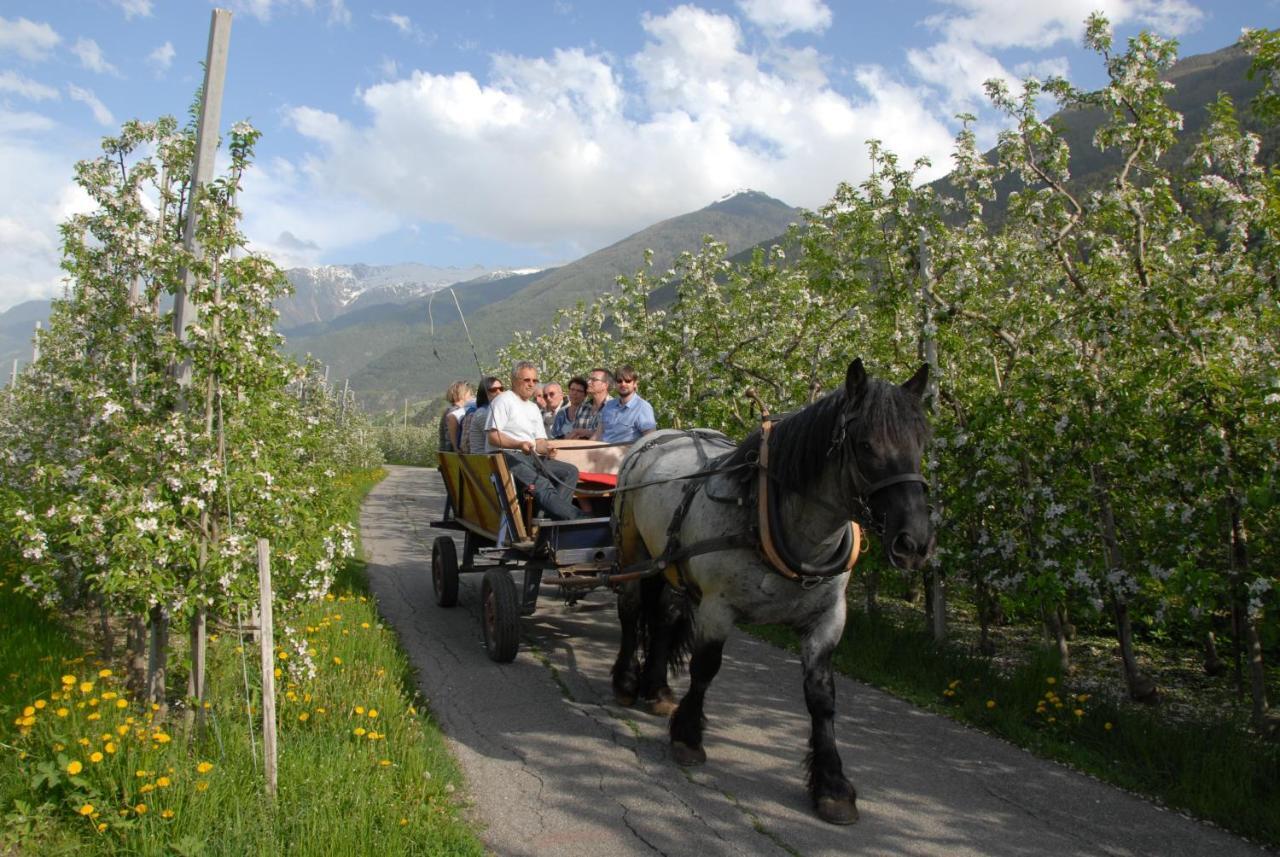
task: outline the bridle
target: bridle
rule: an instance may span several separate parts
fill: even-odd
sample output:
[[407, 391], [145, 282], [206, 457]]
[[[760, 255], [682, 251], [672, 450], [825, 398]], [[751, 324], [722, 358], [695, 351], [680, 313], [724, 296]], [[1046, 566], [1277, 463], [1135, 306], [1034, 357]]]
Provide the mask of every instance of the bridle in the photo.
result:
[[[877, 493], [898, 484], [919, 483], [927, 494], [929, 487], [928, 481], [920, 472], [911, 471], [894, 474], [873, 482], [866, 477], [858, 463], [856, 450], [850, 450], [848, 454], [851, 460], [855, 495], [853, 499], [853, 519], [861, 526], [879, 535], [883, 535], [886, 521], [877, 521], [870, 507], [870, 501]], [[857, 403], [851, 403], [845, 407], [833, 431], [827, 454], [828, 458], [842, 456], [848, 434], [848, 426], [857, 417]], [[812, 501], [834, 510], [833, 506], [820, 498], [808, 497]]]

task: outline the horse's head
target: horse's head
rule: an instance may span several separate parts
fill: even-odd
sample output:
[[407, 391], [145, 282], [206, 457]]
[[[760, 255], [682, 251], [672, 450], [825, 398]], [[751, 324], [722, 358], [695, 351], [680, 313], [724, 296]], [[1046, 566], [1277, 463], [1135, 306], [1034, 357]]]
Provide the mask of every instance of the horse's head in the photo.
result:
[[922, 403], [928, 377], [928, 364], [923, 364], [909, 380], [900, 386], [869, 378], [859, 358], [854, 360], [847, 369], [845, 388], [846, 399], [839, 429], [847, 468], [867, 521], [882, 537], [886, 558], [896, 568], [913, 570], [922, 567], [934, 549], [935, 539], [927, 498], [927, 482], [921, 475], [921, 462], [929, 433]]

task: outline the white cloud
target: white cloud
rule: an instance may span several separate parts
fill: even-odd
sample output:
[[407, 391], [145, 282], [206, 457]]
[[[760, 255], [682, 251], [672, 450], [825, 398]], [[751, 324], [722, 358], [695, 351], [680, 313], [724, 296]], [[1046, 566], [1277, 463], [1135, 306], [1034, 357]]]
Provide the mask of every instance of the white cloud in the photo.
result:
[[[943, 36], [939, 42], [908, 51], [909, 64], [925, 83], [942, 91], [944, 105], [951, 111], [972, 110], [986, 104], [983, 85], [987, 78], [1014, 79], [992, 52], [1014, 48], [1046, 50], [1060, 43], [1080, 43], [1086, 18], [1095, 11], [1103, 13], [1114, 25], [1140, 25], [1166, 36], [1178, 36], [1198, 27], [1205, 14], [1186, 0], [1043, 0], [1034, 4], [1019, 0], [941, 0], [947, 10], [926, 18], [923, 23]], [[1065, 60], [1026, 64], [1019, 67], [1038, 75], [1065, 66]]]
[[170, 41], [166, 41], [163, 45], [159, 46], [148, 55], [147, 60], [148, 64], [152, 66], [158, 76], [163, 75], [171, 66], [176, 53], [175, 49]]
[[92, 91], [80, 87], [73, 84], [67, 84], [68, 95], [72, 100], [80, 102], [89, 107], [98, 123], [104, 126], [114, 126], [116, 122], [111, 112], [96, 96]]
[[47, 58], [62, 39], [47, 23], [37, 23], [24, 18], [13, 20], [0, 17], [0, 54], [11, 53], [30, 61], [41, 61]]
[[[314, 12], [318, 6], [316, 0], [231, 0], [230, 5], [234, 10], [259, 19], [264, 22], [270, 21], [277, 10], [300, 8], [306, 12]], [[350, 23], [351, 14], [344, 0], [328, 0], [328, 23], [346, 25]]]
[[[385, 223], [446, 222], [471, 235], [546, 247], [571, 236], [582, 249], [592, 249], [663, 218], [701, 207], [733, 188], [750, 187], [811, 208], [826, 201], [840, 180], [858, 181], [867, 174], [865, 139], [879, 137], [908, 161], [922, 155], [934, 158], [940, 175], [953, 140], [949, 129], [925, 110], [918, 94], [874, 67], [857, 70], [855, 97], [837, 92], [823, 74], [821, 60], [813, 51], [747, 53], [739, 25], [731, 18], [683, 5], [662, 16], [646, 15], [641, 19], [649, 40], [634, 57], [618, 59], [577, 49], [557, 51], [547, 58], [496, 56], [486, 81], [467, 73], [431, 74], [420, 72], [371, 86], [358, 95], [370, 118], [359, 123], [307, 106], [287, 113], [294, 130], [313, 141], [318, 151], [299, 168], [298, 181], [388, 214]], [[293, 237], [325, 243], [303, 228], [288, 228]], [[622, 81], [634, 76], [640, 89], [628, 92]]]
[[749, 20], [766, 32], [781, 36], [794, 32], [822, 32], [830, 26], [832, 19], [832, 12], [822, 0], [738, 0], [738, 6]]
[[8, 93], [20, 96], [35, 101], [54, 100], [60, 97], [56, 89], [12, 71], [0, 71], [0, 93]]
[[28, 111], [10, 111], [0, 107], [0, 122], [8, 133], [15, 135], [23, 135], [34, 132], [44, 132], [56, 128], [56, 123], [48, 117], [41, 114]]
[[71, 50], [79, 59], [83, 67], [96, 73], [103, 73], [118, 74], [118, 70], [106, 60], [99, 45], [93, 39], [81, 38], [76, 41]]
[[415, 31], [411, 20], [408, 16], [395, 13], [380, 14], [374, 13], [373, 19], [389, 23], [405, 35], [410, 35]]
[[[71, 181], [73, 157], [42, 139], [31, 140], [17, 134], [13, 114], [0, 115], [0, 185], [6, 192], [0, 195], [0, 310], [29, 299], [53, 297], [61, 293], [60, 249], [58, 225], [72, 213], [91, 210], [92, 204], [87, 195]], [[53, 125], [44, 119], [44, 128]]]
[[115, 4], [121, 8], [125, 15], [126, 19], [131, 19], [135, 17], [149, 17], [152, 13], [152, 9], [153, 5], [152, 0], [114, 0]]

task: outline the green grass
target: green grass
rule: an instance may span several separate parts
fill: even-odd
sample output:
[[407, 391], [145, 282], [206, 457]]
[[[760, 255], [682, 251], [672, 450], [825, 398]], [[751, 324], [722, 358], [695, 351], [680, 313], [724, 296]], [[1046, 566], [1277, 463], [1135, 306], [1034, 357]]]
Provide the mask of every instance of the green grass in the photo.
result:
[[[0, 848], [29, 853], [269, 855], [421, 854], [426, 855], [480, 855], [484, 849], [461, 815], [462, 778], [437, 727], [416, 702], [411, 670], [390, 629], [382, 627], [366, 588], [362, 563], [350, 563], [329, 597], [276, 618], [279, 789], [274, 799], [266, 795], [259, 732], [256, 757], [250, 741], [250, 718], [256, 727], [261, 706], [257, 645], [225, 625], [210, 637], [208, 729], [197, 739], [180, 709], [158, 725], [136, 701], [115, 707], [123, 694], [115, 675], [99, 676], [100, 664], [85, 655], [57, 618], [42, 613], [7, 586], [0, 593], [0, 666], [10, 677], [0, 697], [8, 708], [0, 736], [7, 759], [0, 773], [4, 815]], [[366, 473], [352, 480], [351, 513], [380, 475]], [[25, 730], [13, 722], [38, 700], [46, 701]], [[301, 652], [284, 639], [285, 624], [296, 629]], [[64, 692], [62, 675], [74, 676], [76, 683]], [[315, 664], [315, 676], [307, 676], [306, 660]], [[78, 682], [94, 683], [84, 693]]]
[[[934, 643], [926, 633], [901, 627], [889, 619], [850, 610], [844, 635], [832, 659], [837, 670], [921, 706], [973, 725], [1050, 758], [1268, 844], [1280, 846], [1280, 747], [1262, 742], [1232, 722], [1213, 720], [1193, 722], [1163, 718], [1155, 712], [1080, 693], [1057, 668], [1055, 659], [1048, 651], [1004, 673], [988, 659]], [[790, 630], [774, 626], [751, 626], [746, 630], [777, 644], [796, 650], [798, 639]]]

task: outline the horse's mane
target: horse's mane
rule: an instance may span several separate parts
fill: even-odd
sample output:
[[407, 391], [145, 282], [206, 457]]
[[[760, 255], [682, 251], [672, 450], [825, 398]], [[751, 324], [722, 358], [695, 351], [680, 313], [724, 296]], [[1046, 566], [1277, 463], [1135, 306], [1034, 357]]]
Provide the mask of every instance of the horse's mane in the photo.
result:
[[[769, 436], [769, 470], [782, 487], [792, 489], [811, 487], [828, 465], [831, 442], [848, 399], [845, 389], [841, 387], [813, 403], [774, 422]], [[880, 379], [868, 378], [865, 390], [853, 419], [847, 427], [846, 444], [853, 438], [890, 439], [905, 436], [922, 444], [928, 439], [929, 429], [918, 399], [897, 385]], [[761, 429], [755, 429], [730, 457], [727, 463], [736, 463], [759, 448]]]

